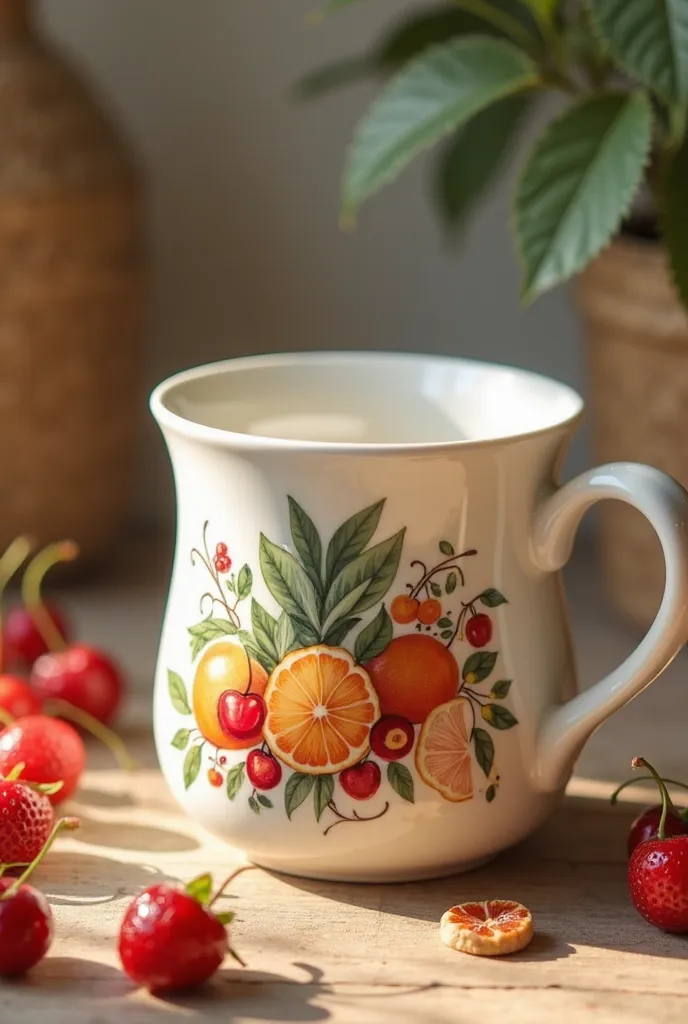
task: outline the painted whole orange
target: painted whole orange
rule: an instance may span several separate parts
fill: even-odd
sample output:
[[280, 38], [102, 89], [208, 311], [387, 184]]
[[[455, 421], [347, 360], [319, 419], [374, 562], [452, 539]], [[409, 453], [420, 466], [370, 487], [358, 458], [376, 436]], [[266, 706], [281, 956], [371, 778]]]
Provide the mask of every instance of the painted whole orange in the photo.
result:
[[[253, 659], [249, 659], [243, 648], [235, 643], [224, 641], [214, 644], [206, 650], [199, 662], [194, 679], [192, 701], [197, 726], [204, 738], [217, 747], [223, 749], [249, 749], [262, 740], [262, 728], [250, 736], [238, 739], [227, 734], [221, 727], [218, 711], [218, 704], [221, 696], [226, 690], [247, 691], [263, 696], [269, 678], [262, 666]], [[251, 676], [249, 689], [249, 663]]]
[[454, 698], [459, 688], [459, 675], [457, 663], [450, 651], [438, 639], [427, 635], [413, 633], [394, 638], [382, 653], [368, 662], [365, 666], [379, 698], [381, 715], [400, 715], [414, 724], [422, 724], [434, 708]]

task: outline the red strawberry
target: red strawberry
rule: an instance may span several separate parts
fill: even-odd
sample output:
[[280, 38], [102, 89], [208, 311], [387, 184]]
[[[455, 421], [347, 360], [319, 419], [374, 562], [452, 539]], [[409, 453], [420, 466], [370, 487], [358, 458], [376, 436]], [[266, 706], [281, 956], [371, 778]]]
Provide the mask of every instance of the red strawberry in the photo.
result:
[[0, 783], [0, 863], [5, 865], [12, 864], [29, 864], [34, 860], [48, 839], [54, 822], [54, 814], [52, 805], [47, 795], [18, 780], [2, 779]]
[[17, 676], [2, 673], [0, 677], [0, 709], [13, 719], [41, 713], [42, 709], [42, 703], [40, 699], [33, 691], [26, 681]]
[[0, 733], [0, 774], [7, 776], [18, 764], [23, 764], [22, 777], [25, 781], [48, 785], [60, 779], [63, 784], [60, 790], [49, 797], [54, 806], [70, 797], [75, 790], [85, 766], [86, 754], [82, 739], [73, 727], [66, 722], [43, 715], [34, 715], [19, 719]]
[[241, 962], [230, 946], [226, 927], [234, 916], [229, 913], [213, 914], [212, 905], [231, 879], [211, 898], [212, 878], [207, 874], [194, 879], [186, 888], [163, 883], [151, 886], [139, 894], [126, 911], [119, 934], [119, 953], [125, 973], [137, 984], [154, 991], [177, 990], [199, 985], [211, 977], [220, 966], [228, 952]]
[[657, 838], [641, 842], [635, 849], [629, 862], [628, 875], [631, 899], [639, 913], [655, 926], [667, 931], [679, 933], [688, 933], [688, 835], [665, 836], [665, 823], [670, 804], [670, 800], [665, 784], [653, 767], [642, 758], [634, 758], [632, 764], [634, 768], [644, 767], [648, 769], [656, 781], [662, 797], [662, 815], [659, 822]]

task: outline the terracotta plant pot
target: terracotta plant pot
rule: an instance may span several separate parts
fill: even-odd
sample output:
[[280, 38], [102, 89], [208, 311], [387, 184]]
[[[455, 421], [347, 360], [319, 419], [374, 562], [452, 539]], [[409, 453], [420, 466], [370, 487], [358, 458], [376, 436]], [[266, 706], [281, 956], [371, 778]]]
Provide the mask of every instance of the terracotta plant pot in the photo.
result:
[[[587, 328], [590, 391], [595, 459], [601, 462], [627, 460], [653, 464], [688, 486], [688, 317], [679, 302], [670, 278], [664, 249], [657, 243], [622, 237], [606, 250], [579, 278], [578, 297]], [[664, 581], [662, 556], [656, 536], [640, 514], [619, 502], [604, 502], [600, 512], [601, 553], [609, 592], [618, 610], [639, 624], [648, 626], [659, 604]]]
[[139, 362], [144, 288], [144, 258], [139, 177], [129, 152], [88, 88], [70, 67], [35, 35], [29, 0], [0, 0], [0, 399], [0, 462], [4, 487], [0, 504], [0, 551], [19, 532], [29, 532], [43, 542], [70, 535], [80, 543], [86, 564], [111, 549], [130, 508], [138, 414], [141, 407]]

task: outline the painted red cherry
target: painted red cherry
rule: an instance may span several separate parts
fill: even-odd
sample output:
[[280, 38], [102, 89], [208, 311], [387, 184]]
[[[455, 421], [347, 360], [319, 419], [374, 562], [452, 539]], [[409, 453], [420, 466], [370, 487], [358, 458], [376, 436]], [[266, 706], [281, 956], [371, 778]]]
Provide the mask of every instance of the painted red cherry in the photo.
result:
[[210, 784], [214, 787], [218, 788], [222, 786], [223, 782], [223, 778], [220, 772], [213, 768], [208, 770], [207, 777]]
[[396, 761], [406, 756], [410, 751], [413, 745], [415, 737], [414, 727], [408, 719], [398, 715], [385, 715], [378, 720], [371, 730], [370, 741], [373, 752], [379, 757], [388, 761]]
[[42, 702], [25, 680], [17, 676], [2, 673], [0, 677], [0, 709], [13, 719], [21, 718], [30, 715], [40, 714], [42, 710]]
[[363, 800], [372, 798], [378, 790], [381, 782], [381, 772], [379, 766], [374, 761], [364, 761], [341, 771], [339, 775], [340, 784], [346, 793], [353, 799]]
[[254, 787], [260, 790], [269, 790], [278, 785], [282, 777], [282, 769], [278, 760], [271, 754], [255, 748], [249, 753], [246, 763], [247, 776]]
[[252, 692], [244, 693], [234, 690], [227, 690], [221, 694], [218, 703], [218, 718], [223, 732], [236, 739], [245, 739], [255, 735], [261, 728], [265, 720], [267, 711], [265, 703], [261, 696]]
[[120, 707], [124, 692], [124, 684], [122, 672], [109, 655], [93, 647], [78, 643], [58, 652], [44, 654], [34, 664], [30, 678], [31, 687], [44, 700], [57, 699], [65, 701], [105, 724], [112, 720]]
[[489, 616], [483, 613], [477, 613], [469, 618], [465, 627], [465, 633], [468, 643], [475, 648], [481, 648], [485, 646], [490, 642], [493, 632], [492, 622]]

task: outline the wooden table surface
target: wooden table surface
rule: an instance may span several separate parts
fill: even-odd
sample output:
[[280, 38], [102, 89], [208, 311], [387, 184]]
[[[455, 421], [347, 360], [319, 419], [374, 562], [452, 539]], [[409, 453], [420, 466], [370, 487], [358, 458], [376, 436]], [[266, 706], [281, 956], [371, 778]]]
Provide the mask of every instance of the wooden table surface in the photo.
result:
[[[105, 754], [95, 751], [73, 812], [82, 817], [82, 830], [61, 840], [36, 877], [53, 905], [57, 934], [49, 956], [21, 982], [0, 983], [0, 1023], [7, 1024], [160, 1024], [200, 1020], [228, 1024], [329, 1021], [333, 1024], [473, 1024], [537, 1024], [561, 1020], [568, 1024], [684, 1024], [688, 1019], [688, 939], [657, 933], [638, 916], [627, 899], [625, 837], [632, 815], [653, 793], [647, 789], [630, 790], [623, 805], [611, 810], [606, 799], [634, 753], [656, 758], [663, 772], [688, 776], [685, 764], [686, 658], [682, 656], [663, 679], [601, 729], [587, 748], [562, 806], [538, 834], [477, 872], [440, 881], [392, 886], [360, 886], [296, 880], [255, 869], [240, 875], [222, 905], [237, 912], [232, 938], [249, 965], [244, 971], [228, 963], [204, 992], [175, 999], [157, 999], [135, 989], [119, 971], [114, 940], [125, 905], [139, 888], [157, 879], [187, 879], [208, 868], [220, 878], [242, 860], [238, 854], [205, 834], [177, 811], [156, 769], [144, 710], [148, 700], [131, 704], [129, 738], [145, 765], [136, 775], [126, 777], [111, 767]], [[438, 923], [442, 912], [457, 901], [502, 896], [524, 902], [533, 912], [537, 934], [526, 951], [497, 961], [452, 952], [439, 942]], [[615, 663], [635, 638], [605, 613], [587, 571], [573, 577], [580, 660], [588, 678]], [[158, 614], [161, 591], [156, 583], [146, 598], [144, 591], [129, 594], [124, 615], [134, 616], [143, 636], [132, 641], [138, 666], [153, 664], [155, 637], [142, 622], [143, 606], [151, 621]], [[97, 629], [94, 594], [78, 596], [92, 631]], [[101, 596], [109, 618], [108, 635], [119, 635], [111, 607], [123, 605], [110, 595]]]

